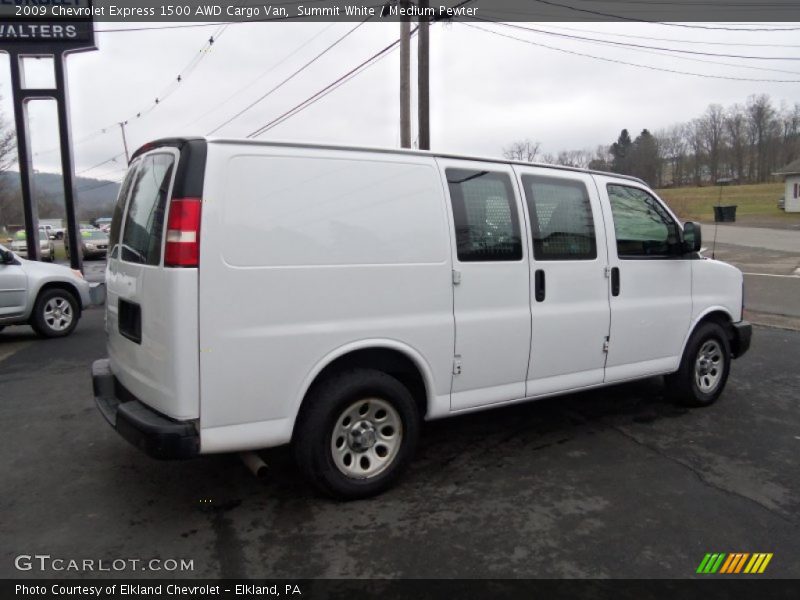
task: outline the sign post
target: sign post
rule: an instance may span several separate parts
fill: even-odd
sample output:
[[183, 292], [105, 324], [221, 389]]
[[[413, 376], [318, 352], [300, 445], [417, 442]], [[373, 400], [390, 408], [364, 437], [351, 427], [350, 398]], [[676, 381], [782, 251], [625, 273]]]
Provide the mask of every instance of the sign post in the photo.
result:
[[[66, 57], [72, 53], [96, 49], [94, 38], [91, 0], [73, 0], [79, 16], [68, 18], [55, 16], [54, 7], [60, 6], [61, 2], [45, 0], [37, 4], [38, 9], [27, 15], [16, 15], [18, 7], [10, 3], [0, 3], [0, 50], [10, 55], [13, 104], [28, 256], [32, 260], [40, 260], [38, 224], [38, 208], [33, 192], [33, 172], [27, 109], [29, 101], [40, 99], [54, 99], [57, 106], [58, 128], [67, 228], [66, 240], [70, 249], [70, 262], [73, 269], [82, 270], [82, 261], [79, 228], [75, 205], [74, 162], [72, 152], [66, 68]], [[38, 58], [53, 59], [55, 87], [51, 88], [31, 88], [26, 85], [23, 58]]]

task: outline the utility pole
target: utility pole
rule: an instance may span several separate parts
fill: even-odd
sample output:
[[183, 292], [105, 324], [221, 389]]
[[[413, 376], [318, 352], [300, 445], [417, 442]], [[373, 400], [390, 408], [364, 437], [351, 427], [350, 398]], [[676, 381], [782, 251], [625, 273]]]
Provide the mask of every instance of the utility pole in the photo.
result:
[[[400, 122], [401, 144], [401, 148], [411, 148], [411, 125], [410, 121], [411, 111], [410, 74], [410, 22], [408, 14], [401, 15], [400, 28]], [[400, 0], [400, 8], [404, 11], [408, 10], [409, 6], [409, 0]]]
[[120, 122], [119, 125], [121, 129], [124, 148], [126, 160], [126, 164], [130, 162], [128, 147], [127, 143], [126, 138], [125, 128], [126, 122]]
[[419, 0], [418, 4], [422, 14], [419, 21], [418, 42], [418, 106], [419, 150], [430, 150], [430, 109], [429, 102], [430, 98], [429, 57], [429, 20], [425, 13], [429, 7], [429, 0]]

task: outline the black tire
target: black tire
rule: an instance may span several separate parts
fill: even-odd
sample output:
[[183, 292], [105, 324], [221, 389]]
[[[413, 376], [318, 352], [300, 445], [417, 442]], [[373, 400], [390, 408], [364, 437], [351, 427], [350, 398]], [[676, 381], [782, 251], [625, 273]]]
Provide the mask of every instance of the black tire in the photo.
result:
[[4, 330], [5, 326], [1, 325], [0, 326], [0, 332], [2, 332]]
[[[411, 394], [405, 386], [392, 376], [377, 370], [355, 369], [334, 375], [317, 385], [309, 392], [298, 420], [293, 439], [293, 448], [296, 461], [305, 477], [326, 495], [345, 500], [364, 498], [381, 493], [391, 487], [407, 467], [413, 457], [419, 436], [420, 420], [418, 408]], [[369, 417], [380, 416], [380, 406], [388, 404], [394, 412], [383, 418], [400, 419], [399, 439], [388, 455], [390, 462], [382, 464], [378, 458], [381, 446], [383, 426], [379, 424], [371, 435], [373, 468], [383, 469], [366, 478], [359, 478], [345, 474], [334, 458], [335, 446], [343, 437], [334, 438], [334, 431], [345, 423], [347, 411], [358, 405], [361, 400], [374, 404], [366, 413]], [[351, 453], [355, 471], [367, 452], [360, 454], [350, 444], [352, 432], [342, 444], [343, 453], [338, 460]], [[354, 422], [350, 432], [357, 430]]]
[[[716, 322], [710, 321], [698, 326], [689, 339], [678, 371], [665, 378], [669, 395], [676, 403], [693, 407], [704, 407], [713, 404], [723, 392], [728, 378], [732, 359], [729, 338], [723, 326]], [[718, 356], [720, 362], [716, 363], [712, 360], [701, 361], [701, 350], [704, 356]]]
[[[41, 293], [37, 299], [33, 312], [30, 324], [39, 336], [51, 338], [64, 337], [70, 334], [75, 328], [80, 318], [80, 312], [79, 303], [71, 292], [61, 288], [52, 288]], [[68, 324], [61, 329], [60, 324], [65, 322], [61, 319], [55, 320], [45, 313], [50, 302], [64, 308], [59, 308], [61, 315], [67, 314], [67, 306], [71, 317]]]

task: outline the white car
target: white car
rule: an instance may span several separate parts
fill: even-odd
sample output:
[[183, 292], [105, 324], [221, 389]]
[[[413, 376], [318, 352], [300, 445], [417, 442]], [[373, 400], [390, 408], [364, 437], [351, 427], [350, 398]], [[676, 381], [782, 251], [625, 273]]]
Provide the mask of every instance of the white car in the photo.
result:
[[[48, 262], [53, 262], [55, 258], [55, 246], [44, 227], [39, 227], [39, 250], [41, 260]], [[16, 233], [11, 242], [11, 250], [23, 258], [27, 258], [28, 250], [26, 236], [26, 232], [23, 230]]]
[[78, 271], [73, 271], [67, 267], [26, 260], [0, 245], [0, 331], [9, 325], [29, 324], [42, 337], [62, 337], [70, 334], [76, 327], [83, 309], [93, 304], [102, 304], [105, 296], [105, 284], [89, 284]]
[[669, 393], [685, 405], [708, 406], [722, 394], [733, 359], [748, 351], [752, 327], [742, 320], [743, 275], [736, 267], [701, 256], [700, 225], [681, 222], [644, 182], [634, 178], [584, 170], [422, 152], [196, 138], [161, 140], [137, 151], [121, 188], [114, 214], [106, 274], [108, 357], [93, 364], [95, 397], [100, 411], [122, 436], [150, 454], [164, 458], [252, 450], [292, 443], [300, 470], [324, 492], [342, 498], [362, 498], [386, 490], [411, 461], [422, 421], [665, 374]]

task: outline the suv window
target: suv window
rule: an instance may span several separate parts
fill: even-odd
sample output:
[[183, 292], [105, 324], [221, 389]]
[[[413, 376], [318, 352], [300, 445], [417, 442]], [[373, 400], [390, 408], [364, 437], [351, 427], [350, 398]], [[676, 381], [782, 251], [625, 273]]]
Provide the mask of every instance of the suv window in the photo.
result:
[[522, 259], [522, 251], [519, 220], [510, 177], [506, 174], [483, 171], [450, 168], [446, 170], [456, 229], [458, 259], [463, 262], [492, 261], [515, 261]]
[[679, 248], [680, 240], [678, 225], [656, 198], [641, 189], [622, 185], [608, 184], [607, 188], [614, 222], [618, 258], [642, 258], [675, 256]]
[[591, 260], [597, 257], [595, 232], [589, 196], [584, 182], [558, 178], [528, 175], [522, 175], [522, 182], [531, 218], [534, 247], [534, 257], [538, 260]]
[[161, 248], [167, 199], [174, 163], [174, 155], [165, 153], [147, 155], [142, 160], [135, 175], [122, 238], [121, 253], [122, 260], [149, 265], [159, 265], [161, 258]]

